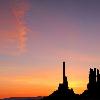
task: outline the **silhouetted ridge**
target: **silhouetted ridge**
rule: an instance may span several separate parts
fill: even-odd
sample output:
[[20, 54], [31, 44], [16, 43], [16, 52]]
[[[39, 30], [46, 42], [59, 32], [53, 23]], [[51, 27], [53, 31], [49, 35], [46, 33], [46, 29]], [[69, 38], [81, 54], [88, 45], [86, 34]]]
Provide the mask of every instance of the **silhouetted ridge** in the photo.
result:
[[87, 85], [87, 89], [80, 95], [74, 93], [73, 89], [69, 89], [68, 85], [68, 81], [66, 76], [65, 73], [65, 62], [63, 62], [63, 82], [59, 84], [59, 85], [58, 89], [48, 96], [43, 98], [43, 100], [59, 100], [57, 99], [64, 100], [100, 100], [100, 77], [99, 70], [95, 68], [93, 69], [90, 68], [89, 77], [89, 83]]

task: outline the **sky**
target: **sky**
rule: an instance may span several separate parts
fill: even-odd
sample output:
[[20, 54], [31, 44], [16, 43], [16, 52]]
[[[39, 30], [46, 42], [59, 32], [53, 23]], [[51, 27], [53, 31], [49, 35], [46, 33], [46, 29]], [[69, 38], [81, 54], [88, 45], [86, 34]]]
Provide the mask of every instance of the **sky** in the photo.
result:
[[100, 44], [99, 46], [100, 40], [100, 0], [0, 0], [0, 98], [10, 97], [37, 96], [46, 96], [53, 92], [53, 91], [57, 89], [58, 85], [62, 82], [62, 62], [65, 61], [66, 63], [66, 76], [68, 77], [69, 87], [74, 89], [75, 93], [81, 93], [87, 88], [89, 69], [90, 67], [94, 68], [95, 67], [100, 69]]

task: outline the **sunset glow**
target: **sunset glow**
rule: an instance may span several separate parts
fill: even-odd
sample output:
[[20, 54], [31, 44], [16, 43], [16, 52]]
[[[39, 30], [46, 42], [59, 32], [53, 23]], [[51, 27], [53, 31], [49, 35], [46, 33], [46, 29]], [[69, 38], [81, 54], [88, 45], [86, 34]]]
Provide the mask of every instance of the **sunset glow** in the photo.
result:
[[75, 93], [81, 93], [87, 88], [89, 69], [91, 67], [95, 67], [99, 69], [100, 65], [100, 7], [100, 0], [0, 0], [0, 98], [11, 97], [45, 96], [48, 95], [57, 89], [58, 85], [62, 82], [62, 62], [65, 61], [66, 63], [66, 76], [68, 77], [69, 87], [74, 89]]

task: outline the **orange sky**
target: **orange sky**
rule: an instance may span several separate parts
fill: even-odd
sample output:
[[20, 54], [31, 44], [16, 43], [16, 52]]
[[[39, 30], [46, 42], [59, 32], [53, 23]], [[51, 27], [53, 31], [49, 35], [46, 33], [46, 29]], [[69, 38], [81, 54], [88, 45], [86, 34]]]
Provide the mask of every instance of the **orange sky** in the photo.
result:
[[99, 46], [100, 40], [100, 4], [99, 0], [96, 3], [95, 0], [88, 0], [84, 1], [77, 0], [77, 2], [74, 0], [0, 0], [0, 98], [22, 96], [43, 96], [48, 95], [57, 89], [58, 85], [62, 82], [62, 62], [65, 61], [66, 63], [66, 74], [68, 78], [69, 88], [73, 88], [76, 93], [81, 93], [87, 88], [89, 69], [91, 67], [95, 67], [99, 69], [100, 51], [100, 44]]

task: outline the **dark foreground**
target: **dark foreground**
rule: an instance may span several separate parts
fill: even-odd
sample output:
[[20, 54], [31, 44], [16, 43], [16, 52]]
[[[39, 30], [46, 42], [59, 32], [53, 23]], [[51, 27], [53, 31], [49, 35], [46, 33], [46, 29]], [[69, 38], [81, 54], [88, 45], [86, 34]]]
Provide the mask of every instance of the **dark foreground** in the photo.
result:
[[0, 100], [40, 100], [44, 97], [38, 96], [40, 97], [14, 97], [1, 99]]

